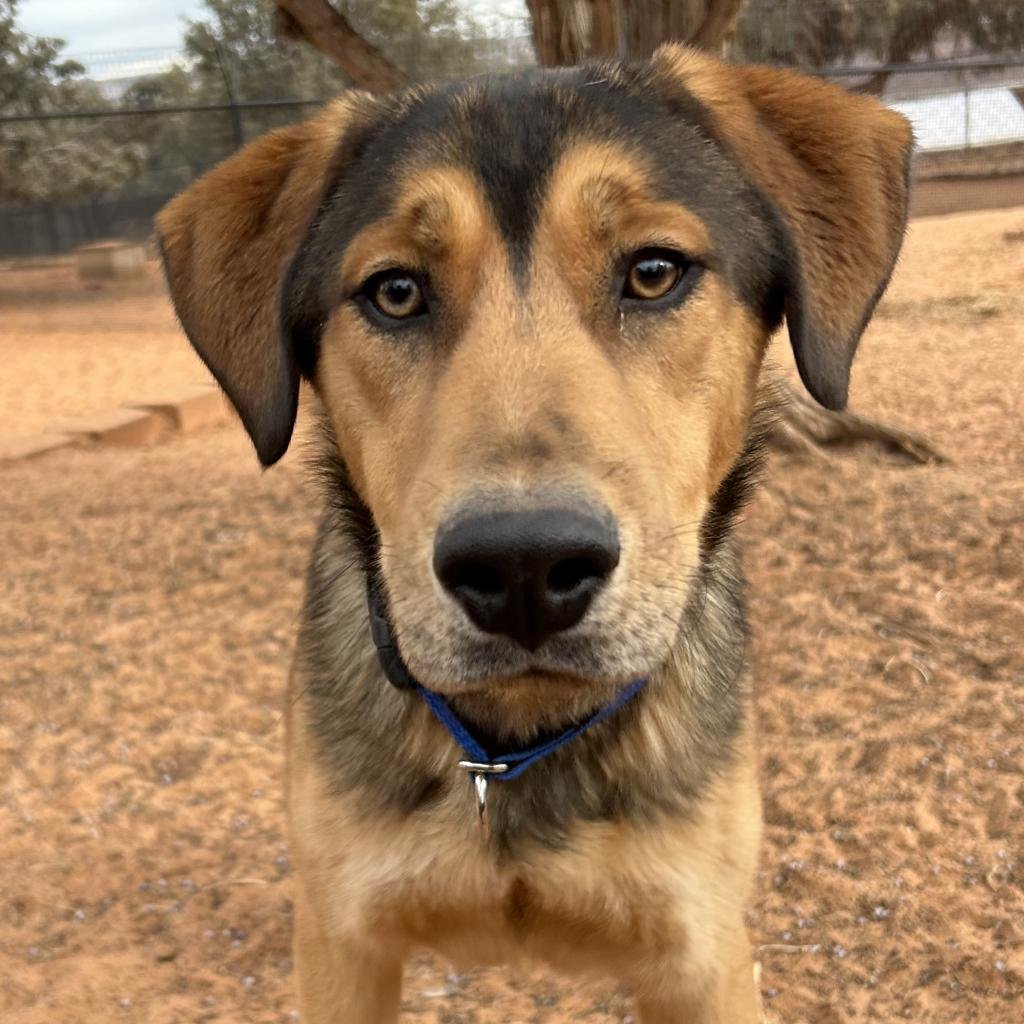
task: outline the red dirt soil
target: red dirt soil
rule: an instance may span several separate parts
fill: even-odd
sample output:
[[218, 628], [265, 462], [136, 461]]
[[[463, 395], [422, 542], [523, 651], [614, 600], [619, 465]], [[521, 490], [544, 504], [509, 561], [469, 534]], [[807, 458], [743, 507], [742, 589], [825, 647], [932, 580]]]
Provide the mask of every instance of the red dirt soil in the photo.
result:
[[[883, 1021], [1001, 1024], [1024, 1019], [1024, 414], [1024, 209], [915, 221], [902, 265], [855, 368], [854, 409], [921, 430], [953, 461], [921, 468], [866, 448], [839, 450], [829, 462], [778, 454], [746, 523], [767, 832], [750, 915], [768, 1019], [789, 1024]], [[261, 476], [242, 432], [232, 426], [138, 450], [83, 449], [0, 466], [0, 778], [0, 1018], [7, 1024], [91, 1022], [286, 1022], [297, 1020], [290, 970], [291, 883], [282, 812], [282, 702], [316, 505], [300, 453]], [[128, 400], [134, 388], [202, 376], [152, 280], [130, 296], [92, 298], [63, 270], [34, 291], [12, 270], [1, 275], [4, 432], [31, 432], [62, 416]], [[629, 1002], [606, 986], [496, 969], [456, 977], [426, 956], [407, 972], [403, 1020], [409, 1024], [625, 1024]], [[31, 348], [48, 330], [61, 336], [40, 351]]]
[[43, 433], [57, 420], [93, 413], [97, 410], [172, 392], [211, 378], [183, 340], [172, 308], [165, 297], [161, 273], [155, 261], [149, 263], [141, 280], [85, 283], [79, 280], [71, 261], [56, 265], [16, 270], [0, 270], [0, 347], [4, 363], [0, 379], [0, 433], [23, 435]]

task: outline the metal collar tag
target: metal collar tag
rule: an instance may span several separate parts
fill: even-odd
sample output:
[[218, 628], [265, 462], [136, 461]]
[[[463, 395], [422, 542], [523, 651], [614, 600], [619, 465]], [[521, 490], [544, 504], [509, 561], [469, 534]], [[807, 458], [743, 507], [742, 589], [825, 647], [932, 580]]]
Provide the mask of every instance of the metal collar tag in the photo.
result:
[[499, 775], [508, 771], [509, 765], [502, 763], [483, 763], [466, 760], [458, 761], [458, 767], [467, 771], [474, 787], [477, 802], [478, 822], [485, 836], [489, 836], [489, 824], [487, 810], [488, 776], [492, 774]]

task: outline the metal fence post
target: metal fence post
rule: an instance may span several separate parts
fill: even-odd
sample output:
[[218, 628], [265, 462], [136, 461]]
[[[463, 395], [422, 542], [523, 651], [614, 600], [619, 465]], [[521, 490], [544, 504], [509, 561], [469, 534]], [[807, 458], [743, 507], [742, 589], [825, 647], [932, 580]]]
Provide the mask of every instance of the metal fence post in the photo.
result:
[[970, 100], [970, 72], [965, 68], [963, 72], [964, 90], [965, 114], [965, 148], [971, 148], [971, 123]]
[[224, 83], [228, 102], [234, 142], [236, 148], [241, 148], [245, 144], [244, 131], [241, 111], [239, 107], [232, 80], [226, 62], [222, 47], [218, 44], [215, 48], [217, 61]]

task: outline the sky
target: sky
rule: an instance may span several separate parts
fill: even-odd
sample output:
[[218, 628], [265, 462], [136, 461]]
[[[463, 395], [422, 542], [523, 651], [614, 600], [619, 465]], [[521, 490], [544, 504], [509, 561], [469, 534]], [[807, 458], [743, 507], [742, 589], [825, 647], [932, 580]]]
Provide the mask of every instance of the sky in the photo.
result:
[[180, 44], [183, 33], [182, 15], [195, 16], [203, 9], [200, 0], [93, 0], [87, 3], [80, 0], [22, 0], [18, 10], [17, 22], [22, 29], [30, 34], [63, 38], [67, 42], [66, 52], [74, 55], [116, 50], [155, 47], [175, 47]]
[[[201, 0], [75, 0], [21, 0], [17, 20], [20, 27], [31, 34], [63, 38], [67, 42], [66, 52], [70, 55], [94, 54], [109, 51], [154, 47], [178, 47], [183, 35], [183, 16], [195, 17], [203, 12]], [[477, 14], [497, 12], [515, 15], [523, 12], [523, 0], [464, 0]]]

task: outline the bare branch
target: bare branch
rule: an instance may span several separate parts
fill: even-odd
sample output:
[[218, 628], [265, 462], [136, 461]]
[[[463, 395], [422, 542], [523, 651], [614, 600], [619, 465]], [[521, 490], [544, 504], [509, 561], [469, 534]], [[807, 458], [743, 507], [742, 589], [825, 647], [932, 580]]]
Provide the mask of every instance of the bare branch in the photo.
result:
[[772, 439], [778, 447], [812, 454], [830, 446], [852, 445], [861, 442], [873, 443], [896, 453], [911, 461], [925, 464], [946, 463], [948, 459], [920, 435], [910, 430], [878, 422], [850, 412], [831, 412], [823, 409], [798, 390], [782, 385], [785, 400]]
[[357, 85], [372, 91], [389, 91], [407, 84], [408, 78], [379, 49], [368, 42], [354, 30], [348, 20], [325, 0], [274, 0], [279, 12], [277, 22], [282, 36], [307, 42], [339, 66]]

